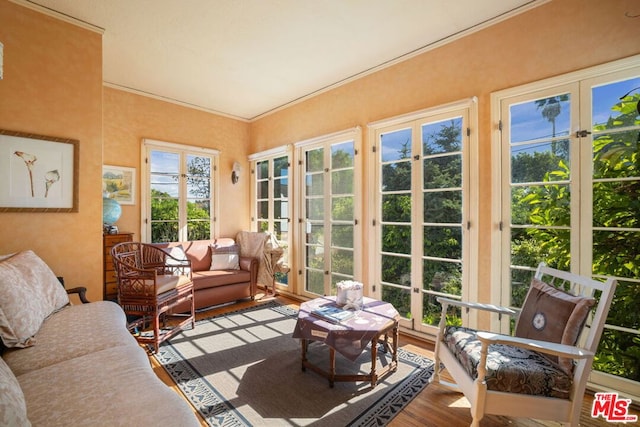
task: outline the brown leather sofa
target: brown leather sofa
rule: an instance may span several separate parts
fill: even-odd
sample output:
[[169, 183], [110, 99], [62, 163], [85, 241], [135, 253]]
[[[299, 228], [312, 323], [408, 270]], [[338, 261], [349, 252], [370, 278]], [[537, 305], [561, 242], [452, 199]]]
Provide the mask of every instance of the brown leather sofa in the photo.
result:
[[[157, 243], [153, 244], [169, 252], [175, 247], [181, 247], [191, 263], [195, 308], [198, 309], [248, 298], [253, 300], [257, 292], [257, 280], [259, 264], [258, 258], [239, 257], [239, 269], [225, 270], [210, 270], [212, 257], [211, 245], [216, 244], [225, 246], [235, 244], [234, 238], [219, 238], [217, 239], [191, 241], [183, 242]], [[189, 307], [185, 303], [185, 307], [179, 306], [174, 310], [177, 312], [188, 311]]]

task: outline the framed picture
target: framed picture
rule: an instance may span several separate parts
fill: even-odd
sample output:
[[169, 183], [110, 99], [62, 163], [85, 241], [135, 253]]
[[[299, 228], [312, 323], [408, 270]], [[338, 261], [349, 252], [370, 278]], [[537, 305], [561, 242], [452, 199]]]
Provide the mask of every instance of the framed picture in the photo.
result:
[[136, 169], [134, 168], [108, 165], [103, 165], [103, 171], [102, 175], [103, 185], [103, 194], [118, 201], [121, 205], [131, 205], [135, 204], [135, 189]]
[[0, 212], [78, 212], [79, 140], [37, 135], [0, 129]]

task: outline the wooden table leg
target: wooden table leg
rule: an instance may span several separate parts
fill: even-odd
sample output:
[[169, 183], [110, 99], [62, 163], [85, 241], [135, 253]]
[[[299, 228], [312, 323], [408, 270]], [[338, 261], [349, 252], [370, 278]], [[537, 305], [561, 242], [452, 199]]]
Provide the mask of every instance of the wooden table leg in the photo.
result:
[[334, 387], [335, 375], [335, 350], [333, 347], [329, 347], [329, 377], [329, 381], [330, 387]]
[[306, 339], [301, 339], [301, 368], [302, 372], [306, 372], [306, 368], [305, 364], [307, 360], [307, 348], [308, 340]]
[[371, 342], [371, 356], [372, 358], [371, 363], [372, 363], [370, 375], [371, 387], [374, 388], [377, 383], [376, 367], [377, 355], [377, 348], [380, 335], [376, 335]]

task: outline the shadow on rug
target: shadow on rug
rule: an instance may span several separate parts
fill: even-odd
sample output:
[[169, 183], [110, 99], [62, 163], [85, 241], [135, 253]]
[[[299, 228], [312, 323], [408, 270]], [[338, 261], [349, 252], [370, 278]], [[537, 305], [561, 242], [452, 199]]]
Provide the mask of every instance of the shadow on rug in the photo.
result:
[[[185, 331], [160, 347], [160, 351], [154, 356], [173, 378], [182, 392], [211, 426], [292, 425], [334, 426], [338, 425], [373, 426], [385, 425], [419, 393], [426, 387], [433, 371], [433, 361], [399, 348], [398, 370], [383, 377], [373, 389], [368, 382], [337, 382], [333, 388], [329, 387], [328, 380], [310, 371], [301, 372], [300, 341], [291, 337], [295, 325], [297, 311], [273, 302], [198, 321], [195, 329]], [[367, 373], [370, 369], [371, 353], [367, 349], [354, 364], [340, 356], [336, 356], [336, 368], [339, 373]], [[328, 366], [328, 349], [320, 343], [311, 343], [308, 357], [321, 366]], [[384, 366], [389, 363], [390, 356], [379, 350], [377, 366]]]

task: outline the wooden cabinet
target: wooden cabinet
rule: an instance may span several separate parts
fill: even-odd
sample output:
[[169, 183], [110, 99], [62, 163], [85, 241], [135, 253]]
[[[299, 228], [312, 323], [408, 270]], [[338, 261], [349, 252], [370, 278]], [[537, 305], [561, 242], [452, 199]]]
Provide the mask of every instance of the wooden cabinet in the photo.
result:
[[117, 281], [111, 254], [111, 248], [115, 245], [122, 242], [128, 242], [132, 241], [133, 233], [122, 232], [117, 234], [103, 234], [103, 262], [104, 260], [103, 269], [104, 274], [103, 281], [104, 285], [103, 290], [103, 299], [117, 301]]

